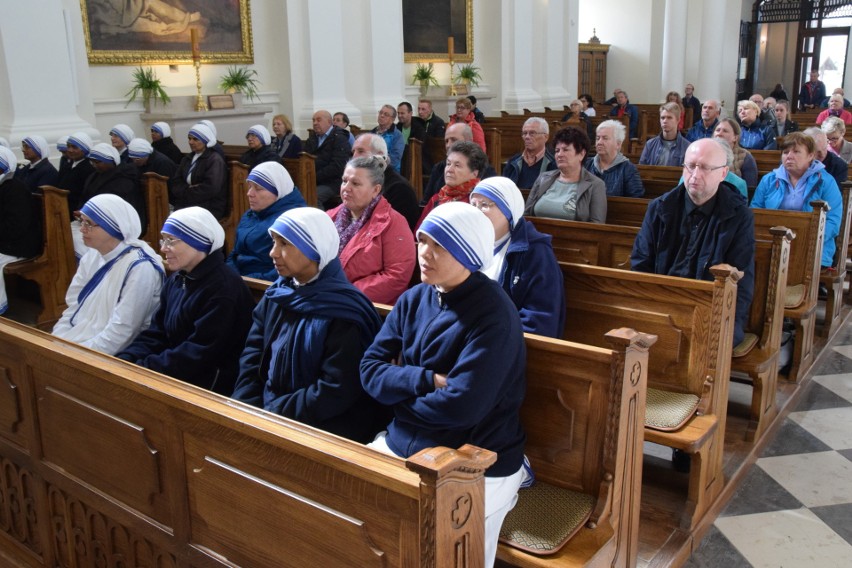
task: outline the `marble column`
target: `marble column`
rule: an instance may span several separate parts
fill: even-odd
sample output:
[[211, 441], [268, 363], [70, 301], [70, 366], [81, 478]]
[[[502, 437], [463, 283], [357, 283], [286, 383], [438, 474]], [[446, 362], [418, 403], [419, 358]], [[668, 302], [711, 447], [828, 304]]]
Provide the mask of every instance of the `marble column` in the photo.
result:
[[[688, 2], [681, 0], [666, 0], [662, 52], [662, 67], [660, 93], [660, 99], [664, 98], [667, 92], [672, 91], [682, 92], [685, 81], [685, 51], [688, 44], [686, 39], [687, 29], [687, 22]], [[718, 50], [714, 50], [714, 54], [718, 57]]]
[[536, 89], [541, 95], [543, 105], [552, 108], [560, 108], [578, 96], [577, 89], [577, 79], [578, 37], [577, 22], [580, 3], [566, 0], [548, 0], [542, 8], [546, 11], [543, 16], [545, 23], [545, 42], [537, 42], [544, 47], [544, 52], [541, 56], [544, 62], [541, 82]]
[[519, 113], [525, 108], [539, 110], [543, 108], [542, 97], [533, 87], [533, 67], [541, 62], [535, 62], [534, 51], [534, 37], [537, 33], [532, 15], [530, 3], [524, 0], [501, 0], [502, 68], [502, 86], [503, 100], [501, 108], [510, 112]]

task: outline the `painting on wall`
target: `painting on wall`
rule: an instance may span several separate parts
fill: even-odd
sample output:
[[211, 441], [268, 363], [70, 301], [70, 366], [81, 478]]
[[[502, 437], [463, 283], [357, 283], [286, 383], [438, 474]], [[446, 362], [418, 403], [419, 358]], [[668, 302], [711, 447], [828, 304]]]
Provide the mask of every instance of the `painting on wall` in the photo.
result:
[[122, 65], [153, 64], [187, 64], [192, 62], [190, 38], [190, 29], [198, 29], [203, 63], [254, 63], [249, 0], [80, 0], [88, 59], [91, 64]]
[[403, 27], [404, 59], [405, 63], [416, 62], [449, 62], [448, 38], [453, 37], [454, 62], [469, 63], [473, 61], [473, 23], [472, 0], [403, 0]]

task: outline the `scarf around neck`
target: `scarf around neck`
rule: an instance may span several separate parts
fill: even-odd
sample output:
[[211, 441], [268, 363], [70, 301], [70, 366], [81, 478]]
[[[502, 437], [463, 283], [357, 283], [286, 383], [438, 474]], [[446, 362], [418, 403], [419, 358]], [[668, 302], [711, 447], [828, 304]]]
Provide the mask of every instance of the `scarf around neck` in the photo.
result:
[[456, 201], [463, 201], [467, 202], [469, 200], [469, 196], [474, 187], [480, 182], [480, 178], [474, 178], [457, 186], [451, 186], [447, 185], [443, 186], [436, 196], [436, 205], [440, 205], [446, 203]]

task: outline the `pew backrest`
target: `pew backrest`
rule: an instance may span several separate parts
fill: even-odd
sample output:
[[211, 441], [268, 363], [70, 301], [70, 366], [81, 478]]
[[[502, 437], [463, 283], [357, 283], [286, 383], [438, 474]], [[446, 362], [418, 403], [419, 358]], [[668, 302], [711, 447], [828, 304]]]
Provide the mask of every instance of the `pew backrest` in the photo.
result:
[[534, 225], [538, 231], [551, 235], [554, 252], [558, 261], [630, 270], [630, 257], [639, 228], [599, 224], [529, 216], [525, 218]]
[[297, 158], [285, 158], [281, 160], [294, 182], [301, 192], [303, 198], [309, 207], [318, 207], [316, 169], [314, 156], [305, 152], [301, 152]]
[[145, 197], [147, 212], [147, 226], [142, 236], [142, 240], [146, 241], [155, 251], [159, 250], [160, 233], [164, 223], [169, 214], [168, 178], [153, 172], [146, 172], [142, 177], [141, 183]]

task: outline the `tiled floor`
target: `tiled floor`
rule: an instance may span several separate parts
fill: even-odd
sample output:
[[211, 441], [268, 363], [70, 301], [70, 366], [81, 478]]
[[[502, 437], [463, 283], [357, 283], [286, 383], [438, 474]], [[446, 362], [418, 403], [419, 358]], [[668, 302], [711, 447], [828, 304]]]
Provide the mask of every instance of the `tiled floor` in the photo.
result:
[[729, 503], [687, 563], [686, 567], [847, 567], [852, 566], [852, 324], [840, 333], [827, 357], [820, 364], [797, 405], [785, 419], [775, 438], [766, 448]]

